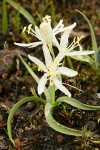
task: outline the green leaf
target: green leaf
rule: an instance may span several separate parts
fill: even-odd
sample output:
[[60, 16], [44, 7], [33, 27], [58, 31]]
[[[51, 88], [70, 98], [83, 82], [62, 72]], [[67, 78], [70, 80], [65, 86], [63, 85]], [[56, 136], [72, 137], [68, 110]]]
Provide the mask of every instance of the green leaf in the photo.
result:
[[[46, 120], [50, 127], [59, 132], [64, 134], [76, 136], [83, 136], [84, 135], [83, 131], [73, 129], [60, 124], [60, 123], [57, 122], [53, 117], [53, 112], [55, 107], [57, 107], [57, 105], [51, 105], [50, 103], [46, 103], [45, 108], [45, 116]], [[86, 131], [85, 135], [89, 136], [91, 133], [87, 131]]]
[[69, 56], [72, 58], [77, 60], [82, 61], [89, 63], [93, 68], [95, 64], [94, 61], [90, 56], [86, 55], [78, 55], [76, 56]]
[[24, 104], [28, 102], [34, 101], [41, 102], [44, 104], [47, 102], [44, 100], [45, 99], [35, 97], [33, 96], [29, 96], [31, 97], [27, 97], [22, 99], [15, 104], [10, 111], [7, 122], [7, 130], [9, 138], [13, 144], [13, 146], [14, 144], [15, 146], [14, 141], [12, 137], [11, 126], [11, 124], [14, 114], [19, 107]]
[[24, 65], [25, 65], [26, 69], [28, 70], [31, 75], [35, 80], [38, 84], [39, 80], [39, 78], [38, 77], [27, 64], [21, 56], [19, 53], [19, 57]]
[[2, 20], [2, 33], [5, 35], [7, 33], [8, 25], [8, 20], [7, 11], [6, 4], [5, 0], [3, 0], [3, 4], [2, 2], [3, 6], [3, 10], [2, 15], [3, 13]]
[[85, 110], [100, 110], [100, 106], [95, 106], [89, 105], [82, 103], [79, 101], [73, 98], [65, 96], [58, 98], [56, 102], [59, 102], [57, 103], [62, 102], [67, 103], [77, 108]]
[[99, 68], [98, 63], [98, 51], [99, 51], [96, 40], [95, 34], [92, 26], [89, 20], [81, 11], [77, 10], [76, 11], [82, 15], [87, 22], [88, 23], [91, 34], [92, 41], [92, 45], [94, 52], [95, 50], [94, 57], [96, 70], [99, 70], [98, 66]]
[[6, 0], [6, 2], [7, 2], [18, 11], [31, 23], [35, 26], [36, 24], [31, 14], [21, 6], [19, 8], [19, 4], [15, 2], [12, 0]]
[[59, 132], [65, 134], [76, 136], [84, 136], [88, 137], [92, 135], [92, 132], [86, 131], [83, 130], [83, 131], [78, 130], [64, 126], [65, 125], [62, 125], [56, 121], [53, 117], [53, 112], [56, 107], [63, 102], [71, 105], [77, 108], [85, 110], [100, 110], [100, 106], [93, 106], [85, 104], [84, 104], [73, 98], [67, 97], [68, 96], [65, 96], [58, 98], [54, 105], [49, 104], [51, 103], [46, 103], [45, 108], [45, 116], [46, 120], [50, 127]]

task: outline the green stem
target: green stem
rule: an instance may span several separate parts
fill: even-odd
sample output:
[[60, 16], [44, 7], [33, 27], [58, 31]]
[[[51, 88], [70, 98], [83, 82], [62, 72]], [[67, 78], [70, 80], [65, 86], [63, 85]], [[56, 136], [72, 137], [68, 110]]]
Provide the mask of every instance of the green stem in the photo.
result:
[[10, 111], [7, 122], [7, 130], [9, 138], [13, 144], [14, 145], [15, 145], [14, 141], [12, 137], [11, 126], [11, 124], [14, 114], [19, 107], [25, 103], [32, 101], [43, 102], [41, 103], [46, 104], [46, 101], [44, 99], [32, 96], [28, 97], [22, 99], [15, 104]]
[[53, 59], [55, 59], [55, 56], [52, 45], [48, 45], [50, 50], [51, 56], [52, 54]]
[[56, 103], [55, 102], [55, 87], [54, 83], [51, 87], [51, 91], [52, 99], [52, 104]]
[[[74, 70], [74, 68], [71, 60], [70, 57], [67, 56], [68, 66], [69, 64], [70, 69]], [[76, 80], [74, 78], [74, 84], [76, 87]]]
[[70, 57], [67, 56], [68, 66], [69, 64], [70, 69], [74, 70], [74, 68], [71, 60]]

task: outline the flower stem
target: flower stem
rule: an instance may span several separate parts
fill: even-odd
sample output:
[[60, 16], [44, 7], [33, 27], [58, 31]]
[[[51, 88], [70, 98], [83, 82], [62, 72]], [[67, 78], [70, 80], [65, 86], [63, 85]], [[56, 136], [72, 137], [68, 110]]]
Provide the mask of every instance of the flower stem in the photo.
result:
[[55, 59], [55, 55], [53, 50], [52, 45], [48, 45], [50, 50], [51, 56], [52, 54], [53, 59]]
[[52, 99], [52, 104], [56, 103], [55, 102], [55, 87], [54, 83], [51, 87], [51, 91]]

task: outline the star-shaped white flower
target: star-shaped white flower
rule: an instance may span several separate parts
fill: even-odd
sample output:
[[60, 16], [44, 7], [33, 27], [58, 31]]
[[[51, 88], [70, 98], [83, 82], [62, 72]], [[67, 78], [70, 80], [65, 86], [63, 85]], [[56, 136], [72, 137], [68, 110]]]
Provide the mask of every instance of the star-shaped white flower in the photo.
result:
[[58, 41], [56, 37], [57, 34], [64, 31], [65, 30], [70, 30], [71, 27], [71, 29], [74, 28], [76, 25], [76, 23], [74, 23], [70, 26], [66, 27], [64, 27], [63, 22], [63, 20], [60, 20], [56, 27], [53, 29], [51, 26], [51, 17], [47, 15], [43, 18], [43, 22], [40, 25], [40, 27], [35, 26], [35, 30], [32, 29], [32, 25], [31, 23], [28, 27], [28, 30], [27, 27], [24, 27], [23, 32], [26, 31], [29, 33], [27, 34], [31, 34], [36, 37], [39, 41], [31, 43], [26, 44], [22, 43], [17, 43], [15, 42], [14, 44], [22, 47], [26, 47], [31, 48], [36, 47], [36, 46], [45, 44], [49, 46], [52, 45], [56, 46], [60, 51], [60, 46]]
[[[82, 47], [80, 43], [81, 39], [85, 36], [78, 37], [74, 37], [74, 38], [71, 44], [69, 44], [69, 40], [68, 42], [69, 36], [73, 28], [73, 27], [72, 25], [72, 29], [70, 25], [70, 29], [66, 29], [63, 33], [60, 40], [60, 52], [64, 53], [62, 54], [64, 58], [64, 56], [69, 56], [84, 55], [93, 54], [94, 52], [95, 51], [86, 50], [82, 50]], [[76, 47], [79, 47], [79, 51], [75, 50]]]
[[39, 41], [27, 44], [21, 43], [14, 43], [14, 44], [19, 46], [32, 48], [37, 46], [40, 45], [44, 44], [44, 43], [48, 45], [53, 44], [57, 46], [58, 48], [59, 46], [59, 44], [55, 36], [57, 34], [60, 32], [64, 31], [64, 29], [63, 20], [60, 20], [56, 27], [53, 29], [52, 30], [51, 23], [51, 17], [47, 15], [43, 18], [43, 22], [41, 23], [39, 28], [36, 26], [35, 25], [35, 30], [32, 29], [32, 25], [29, 25], [27, 30], [26, 26], [25, 28], [24, 26], [23, 32], [26, 31], [31, 34], [36, 37]]
[[45, 61], [46, 65], [41, 61], [35, 57], [28, 55], [29, 59], [33, 62], [38, 65], [39, 69], [39, 71], [43, 71], [44, 73], [44, 74], [41, 78], [38, 84], [38, 94], [42, 94], [44, 91], [45, 86], [48, 80], [50, 81], [50, 85], [54, 84], [57, 88], [58, 89], [70, 97], [71, 97], [71, 93], [67, 90], [65, 86], [63, 86], [61, 80], [60, 82], [57, 76], [58, 75], [65, 75], [69, 77], [73, 77], [77, 75], [78, 73], [75, 71], [66, 67], [60, 66], [61, 65], [60, 63], [61, 59], [58, 60], [58, 58], [55, 58], [54, 61], [53, 61], [48, 48], [46, 44], [45, 46], [45, 53], [46, 51], [45, 57]]

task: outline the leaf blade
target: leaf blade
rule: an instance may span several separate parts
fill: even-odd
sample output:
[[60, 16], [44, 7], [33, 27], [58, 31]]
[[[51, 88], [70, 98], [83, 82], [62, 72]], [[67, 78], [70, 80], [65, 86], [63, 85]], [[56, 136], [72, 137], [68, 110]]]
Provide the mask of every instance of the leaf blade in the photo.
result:
[[12, 0], [6, 0], [7, 4], [8, 3], [22, 14], [27, 20], [35, 26], [36, 24], [36, 23], [33, 18], [31, 14], [21, 6], [20, 7], [19, 9], [19, 4], [15, 2]]

